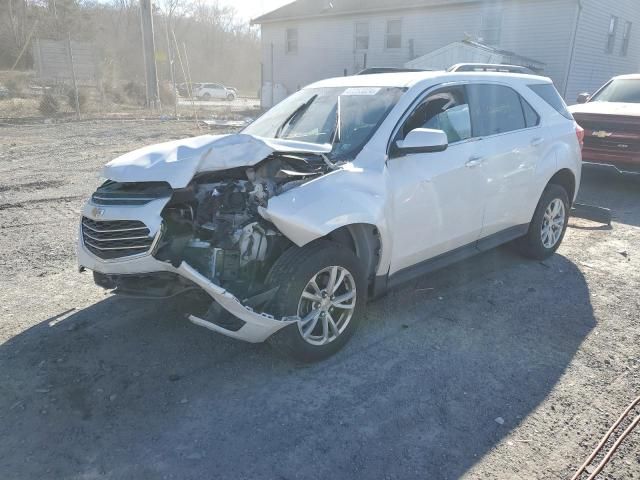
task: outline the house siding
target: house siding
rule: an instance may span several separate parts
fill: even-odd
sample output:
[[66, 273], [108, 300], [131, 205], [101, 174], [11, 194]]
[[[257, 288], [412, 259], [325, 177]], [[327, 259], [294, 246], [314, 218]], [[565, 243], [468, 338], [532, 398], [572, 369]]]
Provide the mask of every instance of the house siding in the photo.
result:
[[[544, 73], [553, 79], [560, 92], [574, 100], [577, 91], [593, 90], [613, 75], [637, 70], [640, 60], [640, 43], [636, 40], [640, 34], [640, 9], [636, 0], [617, 0], [602, 7], [603, 2], [596, 0], [582, 0], [584, 7], [576, 30], [578, 0], [502, 0], [413, 9], [401, 9], [391, 12], [303, 19], [295, 21], [267, 23], [262, 25], [263, 79], [284, 85], [289, 94], [319, 79], [355, 73], [364, 67], [364, 51], [355, 51], [355, 23], [369, 22], [369, 45], [366, 66], [402, 67], [407, 62], [470, 35], [476, 39], [481, 35], [483, 13], [502, 11], [502, 24], [498, 46], [546, 64]], [[391, 19], [402, 19], [402, 48], [388, 50], [385, 45], [386, 22]], [[605, 55], [606, 33], [610, 14], [619, 15], [620, 22], [614, 55]], [[620, 57], [622, 30], [625, 20], [633, 21], [628, 57]], [[296, 54], [285, 54], [286, 28], [298, 28], [298, 50]], [[569, 80], [567, 74], [572, 50], [574, 30], [576, 34], [576, 46]], [[270, 57], [273, 45], [273, 63]]]
[[[640, 65], [640, 0], [617, 0], [613, 2], [603, 2], [599, 0], [582, 0], [583, 8], [576, 36], [576, 45], [570, 75], [570, 80], [564, 96], [573, 103], [580, 92], [594, 92], [613, 76], [629, 73], [636, 73]], [[606, 53], [607, 38], [610, 18], [613, 14], [620, 18], [613, 53]], [[633, 23], [627, 56], [621, 55], [623, 29], [625, 20]]]

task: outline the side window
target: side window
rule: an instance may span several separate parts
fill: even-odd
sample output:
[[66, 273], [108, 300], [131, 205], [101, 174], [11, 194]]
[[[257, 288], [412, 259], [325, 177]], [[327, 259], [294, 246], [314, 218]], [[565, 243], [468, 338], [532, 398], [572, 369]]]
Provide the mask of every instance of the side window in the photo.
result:
[[417, 128], [426, 128], [443, 130], [447, 135], [449, 143], [455, 143], [471, 137], [471, 122], [468, 102], [465, 89], [461, 87], [452, 87], [432, 93], [422, 102], [416, 108], [405, 122], [400, 132], [400, 137], [405, 138], [408, 133]]
[[534, 127], [539, 125], [540, 121], [540, 117], [538, 114], [525, 99], [520, 96], [520, 98], [523, 110], [525, 116], [526, 126], [528, 128]]
[[519, 94], [509, 87], [498, 85], [477, 84], [468, 86], [474, 118], [474, 137], [481, 137], [510, 132], [526, 128], [525, 116]]

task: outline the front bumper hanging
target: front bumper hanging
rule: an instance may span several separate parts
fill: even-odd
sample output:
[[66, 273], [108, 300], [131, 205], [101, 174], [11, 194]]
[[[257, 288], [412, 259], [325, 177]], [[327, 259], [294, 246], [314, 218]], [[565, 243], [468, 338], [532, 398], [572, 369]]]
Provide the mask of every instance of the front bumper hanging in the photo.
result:
[[271, 315], [256, 312], [249, 307], [245, 306], [233, 295], [221, 287], [213, 283], [184, 261], [174, 271], [197, 285], [210, 295], [212, 299], [233, 315], [246, 323], [237, 331], [232, 331], [193, 315], [189, 315], [189, 320], [195, 324], [230, 337], [252, 343], [258, 343], [262, 342], [281, 329], [299, 320], [298, 317], [286, 317], [282, 319], [277, 319]]

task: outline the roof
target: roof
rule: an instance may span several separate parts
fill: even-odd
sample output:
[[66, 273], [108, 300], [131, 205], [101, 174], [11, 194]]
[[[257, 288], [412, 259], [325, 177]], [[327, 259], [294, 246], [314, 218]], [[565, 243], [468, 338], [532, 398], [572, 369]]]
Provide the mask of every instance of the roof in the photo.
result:
[[480, 72], [463, 72], [425, 71], [423, 72], [405, 72], [347, 76], [348, 77], [338, 77], [322, 80], [309, 85], [305, 88], [355, 87], [391, 87], [410, 88], [418, 84], [436, 81], [456, 81], [486, 79], [507, 79], [541, 83], [550, 83], [551, 79], [542, 76], [512, 73]]
[[640, 73], [638, 74], [631, 74], [621, 75], [614, 77], [614, 79], [618, 79], [635, 80], [640, 80]]
[[312, 17], [333, 16], [361, 13], [371, 13], [379, 11], [395, 11], [401, 9], [416, 9], [428, 7], [443, 6], [454, 4], [477, 3], [478, 0], [374, 0], [334, 0], [330, 1], [314, 0], [298, 0], [251, 20], [251, 24], [259, 24], [289, 20], [294, 20]]

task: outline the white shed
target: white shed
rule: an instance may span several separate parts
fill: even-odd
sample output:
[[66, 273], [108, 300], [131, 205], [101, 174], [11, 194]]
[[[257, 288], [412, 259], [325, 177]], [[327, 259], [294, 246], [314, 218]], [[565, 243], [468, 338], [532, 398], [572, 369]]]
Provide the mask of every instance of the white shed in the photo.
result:
[[410, 61], [405, 63], [405, 67], [409, 68], [429, 70], [445, 70], [455, 64], [462, 63], [501, 64], [524, 66], [538, 73], [543, 73], [545, 65], [544, 63], [512, 52], [500, 49], [469, 40], [462, 40], [464, 41], [454, 42]]

